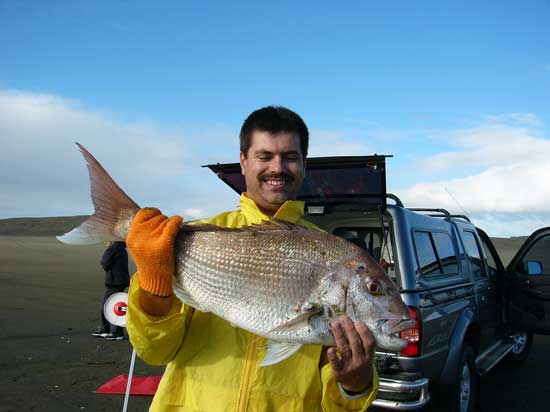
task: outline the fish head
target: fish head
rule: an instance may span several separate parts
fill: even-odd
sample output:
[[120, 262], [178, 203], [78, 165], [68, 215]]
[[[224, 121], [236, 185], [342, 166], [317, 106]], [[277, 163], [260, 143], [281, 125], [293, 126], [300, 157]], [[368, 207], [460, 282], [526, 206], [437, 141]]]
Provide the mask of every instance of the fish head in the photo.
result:
[[365, 253], [358, 257], [350, 259], [344, 263], [344, 267], [348, 270], [349, 282], [347, 286], [346, 301], [346, 313], [354, 320], [364, 322], [372, 333], [378, 347], [394, 351], [402, 350], [408, 343], [400, 337], [400, 332], [412, 328], [414, 324], [408, 308], [402, 300], [398, 289], [374, 259]]

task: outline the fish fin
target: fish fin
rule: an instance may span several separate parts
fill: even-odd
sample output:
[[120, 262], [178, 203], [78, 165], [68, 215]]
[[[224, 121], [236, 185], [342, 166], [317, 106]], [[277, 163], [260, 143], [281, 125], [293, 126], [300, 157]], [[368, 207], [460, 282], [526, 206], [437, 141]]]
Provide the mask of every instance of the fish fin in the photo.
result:
[[261, 367], [265, 366], [269, 366], [280, 362], [288, 358], [298, 351], [304, 344], [298, 343], [280, 342], [272, 340], [269, 340], [265, 357], [260, 364]]
[[87, 245], [116, 240], [121, 241], [125, 239], [132, 219], [140, 208], [115, 182], [96, 159], [80, 144], [76, 143], [85, 159], [87, 164], [89, 174], [91, 195], [95, 213], [76, 228], [61, 236], [57, 236], [58, 240], [68, 244], [79, 245]]
[[308, 231], [312, 229], [302, 225], [277, 218], [273, 217], [268, 221], [262, 223], [258, 226], [271, 227], [274, 229], [278, 229], [300, 231]]
[[183, 288], [175, 283], [174, 283], [173, 287], [174, 291], [174, 293], [178, 299], [180, 299], [183, 303], [196, 309], [202, 312], [208, 312], [210, 311], [206, 310], [192, 298], [189, 294], [185, 292]]
[[309, 319], [314, 316], [322, 313], [323, 311], [321, 307], [313, 307], [313, 309], [306, 312], [302, 313], [296, 317], [291, 319], [283, 324], [277, 326], [269, 331], [269, 333], [286, 330], [294, 330], [299, 329], [308, 325]]
[[232, 228], [222, 227], [206, 223], [182, 225], [181, 230], [183, 232], [189, 233], [194, 232], [238, 232], [253, 233], [273, 231], [310, 231], [313, 229], [294, 223], [275, 218], [270, 219], [272, 220], [261, 222], [263, 223], [249, 225], [239, 228]]

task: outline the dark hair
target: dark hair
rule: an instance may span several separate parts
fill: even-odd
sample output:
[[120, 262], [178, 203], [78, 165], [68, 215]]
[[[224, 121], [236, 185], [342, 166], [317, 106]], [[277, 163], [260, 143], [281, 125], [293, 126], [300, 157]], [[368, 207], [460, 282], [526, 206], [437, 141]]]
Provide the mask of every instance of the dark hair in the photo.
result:
[[240, 133], [240, 149], [246, 158], [251, 145], [252, 135], [255, 130], [271, 132], [271, 133], [286, 132], [295, 132], [299, 137], [301, 150], [304, 160], [307, 156], [309, 137], [309, 131], [302, 118], [294, 112], [282, 106], [267, 106], [251, 113], [243, 123]]

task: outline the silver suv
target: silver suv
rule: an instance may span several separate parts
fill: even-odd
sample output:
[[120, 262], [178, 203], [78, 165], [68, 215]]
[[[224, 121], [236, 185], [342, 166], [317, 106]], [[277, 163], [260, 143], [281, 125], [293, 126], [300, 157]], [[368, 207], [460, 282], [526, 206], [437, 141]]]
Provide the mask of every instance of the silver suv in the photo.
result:
[[[306, 178], [299, 197], [306, 202], [307, 218], [317, 225], [362, 247], [380, 262], [397, 286], [416, 323], [415, 327], [407, 332], [409, 345], [398, 353], [376, 352], [376, 363], [381, 378], [379, 396], [373, 405], [379, 409], [414, 410], [427, 405], [432, 392], [445, 406], [445, 410], [466, 412], [475, 411], [477, 377], [484, 374], [502, 360], [521, 362], [529, 355], [533, 333], [550, 334], [550, 227], [539, 230], [528, 239], [506, 269], [489, 237], [480, 229], [475, 227], [466, 216], [454, 216], [442, 209], [407, 209], [396, 196], [386, 193], [386, 156], [369, 156], [318, 158], [308, 158]], [[207, 166], [238, 193], [247, 189], [238, 163]]]

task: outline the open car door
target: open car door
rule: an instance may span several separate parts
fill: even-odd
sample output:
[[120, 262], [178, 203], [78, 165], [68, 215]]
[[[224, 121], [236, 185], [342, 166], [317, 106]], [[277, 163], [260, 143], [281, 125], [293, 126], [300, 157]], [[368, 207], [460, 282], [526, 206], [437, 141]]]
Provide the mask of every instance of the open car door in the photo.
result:
[[510, 263], [506, 270], [507, 274], [507, 288], [508, 318], [512, 327], [529, 332], [550, 335], [550, 226], [536, 231], [527, 239]]

